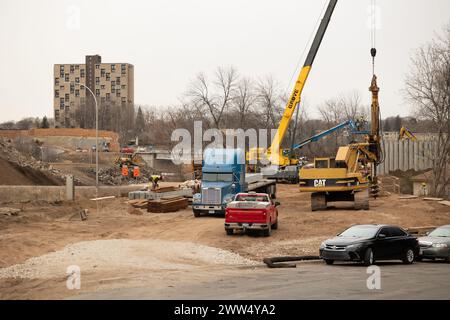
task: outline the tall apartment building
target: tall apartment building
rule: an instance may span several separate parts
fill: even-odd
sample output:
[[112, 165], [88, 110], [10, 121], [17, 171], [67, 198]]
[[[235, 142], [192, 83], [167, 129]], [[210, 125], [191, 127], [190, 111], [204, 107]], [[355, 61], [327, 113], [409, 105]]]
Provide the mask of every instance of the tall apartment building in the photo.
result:
[[134, 68], [132, 64], [124, 63], [102, 63], [100, 55], [88, 55], [85, 60], [85, 64], [54, 64], [54, 111], [55, 127], [93, 127], [95, 124], [95, 104], [94, 99], [85, 87], [86, 86], [95, 94], [99, 108], [106, 106], [120, 106], [124, 108], [132, 108], [134, 103]]

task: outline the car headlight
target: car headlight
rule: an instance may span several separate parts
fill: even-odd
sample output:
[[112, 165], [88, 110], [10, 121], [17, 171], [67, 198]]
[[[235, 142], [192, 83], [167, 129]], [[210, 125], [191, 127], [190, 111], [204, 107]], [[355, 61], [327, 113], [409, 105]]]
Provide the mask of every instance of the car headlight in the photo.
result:
[[357, 243], [359, 244], [348, 245], [346, 248], [346, 249], [353, 250], [357, 249], [361, 247], [361, 244]]
[[326, 245], [325, 241], [324, 243], [323, 241], [320, 245], [320, 249], [324, 249]]
[[198, 203], [201, 202], [201, 194], [199, 193], [197, 193], [193, 195], [193, 201], [194, 203]]
[[440, 248], [446, 248], [447, 246], [447, 244], [443, 243], [436, 243], [432, 244], [433, 247]]

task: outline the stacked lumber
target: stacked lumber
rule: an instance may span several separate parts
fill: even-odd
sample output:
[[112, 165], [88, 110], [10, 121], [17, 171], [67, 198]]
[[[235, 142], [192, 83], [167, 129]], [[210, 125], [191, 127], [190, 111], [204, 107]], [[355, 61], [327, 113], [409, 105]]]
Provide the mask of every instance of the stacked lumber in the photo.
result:
[[133, 200], [129, 200], [128, 203], [129, 204], [133, 207], [135, 208], [144, 209], [147, 207], [148, 200], [144, 199], [137, 199]]
[[161, 193], [174, 191], [178, 190], [178, 188], [171, 186], [167, 187], [161, 187], [157, 189], [153, 190], [152, 191], [156, 193]]
[[185, 209], [188, 205], [188, 199], [187, 199], [183, 197], [174, 197], [170, 198], [163, 198], [155, 200], [149, 200], [147, 206], [147, 211], [150, 212], [158, 213], [173, 212], [177, 211], [181, 209]]

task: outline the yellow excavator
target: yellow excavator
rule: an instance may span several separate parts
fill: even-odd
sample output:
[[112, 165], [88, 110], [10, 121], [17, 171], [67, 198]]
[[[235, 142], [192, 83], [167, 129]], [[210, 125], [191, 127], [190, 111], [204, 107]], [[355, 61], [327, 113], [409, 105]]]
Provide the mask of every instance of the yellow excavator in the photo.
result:
[[399, 133], [399, 140], [403, 140], [407, 139], [413, 141], [417, 141], [417, 140], [416, 136], [412, 133], [412, 131], [407, 128], [408, 127], [402, 126]]
[[296, 108], [299, 104], [301, 99], [301, 95], [315, 58], [327, 28], [337, 2], [337, 0], [330, 0], [328, 6], [322, 19], [305, 61], [286, 106], [278, 128], [271, 145], [269, 148], [252, 148], [247, 152], [246, 157], [247, 164], [251, 166], [262, 164], [265, 165], [276, 165], [282, 167], [290, 165], [295, 165], [298, 163], [298, 159], [293, 159], [288, 156], [289, 152], [285, 152], [280, 148], [293, 115]]
[[[301, 192], [312, 192], [311, 197], [311, 207], [312, 211], [321, 210], [326, 210], [328, 202], [343, 201], [353, 201], [355, 209], [369, 209], [369, 189], [373, 196], [378, 195], [377, 172], [377, 166], [382, 162], [384, 157], [381, 146], [380, 125], [380, 112], [378, 100], [379, 88], [377, 84], [377, 77], [373, 73], [371, 84], [369, 90], [372, 94], [371, 113], [371, 127], [369, 132], [365, 136], [363, 142], [352, 143], [348, 145], [339, 147], [335, 158], [316, 158], [314, 164], [314, 168], [301, 168], [299, 175], [300, 176], [299, 183]], [[377, 51], [373, 48], [371, 52], [373, 60]]]

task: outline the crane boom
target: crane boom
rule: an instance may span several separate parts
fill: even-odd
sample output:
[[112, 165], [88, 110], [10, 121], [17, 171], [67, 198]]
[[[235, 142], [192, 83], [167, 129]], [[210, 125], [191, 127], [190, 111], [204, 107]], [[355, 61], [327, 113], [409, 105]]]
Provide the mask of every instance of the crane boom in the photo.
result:
[[297, 79], [296, 83], [286, 106], [278, 128], [271, 145], [268, 151], [271, 155], [271, 163], [279, 163], [278, 158], [280, 151], [280, 146], [284, 138], [292, 116], [301, 99], [301, 94], [309, 74], [311, 68], [327, 28], [337, 2], [337, 0], [330, 0], [328, 6], [320, 24], [304, 64]]
[[306, 145], [312, 142], [315, 142], [336, 131], [340, 129], [344, 128], [348, 126], [353, 130], [351, 131], [356, 131], [357, 129], [356, 125], [355, 124], [352, 120], [348, 120], [346, 121], [341, 123], [329, 129], [312, 136], [309, 138], [299, 143], [294, 145], [291, 150], [295, 150], [301, 148]]

